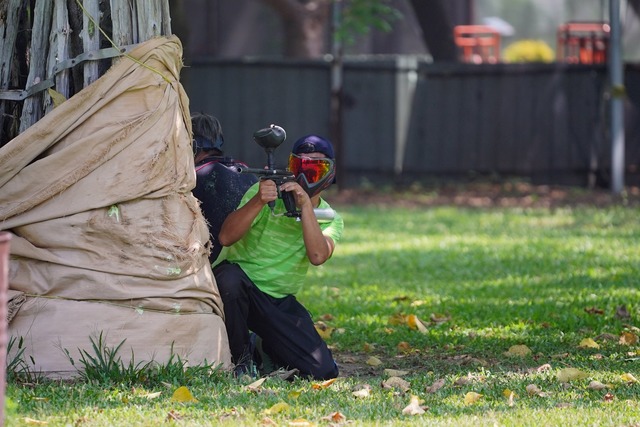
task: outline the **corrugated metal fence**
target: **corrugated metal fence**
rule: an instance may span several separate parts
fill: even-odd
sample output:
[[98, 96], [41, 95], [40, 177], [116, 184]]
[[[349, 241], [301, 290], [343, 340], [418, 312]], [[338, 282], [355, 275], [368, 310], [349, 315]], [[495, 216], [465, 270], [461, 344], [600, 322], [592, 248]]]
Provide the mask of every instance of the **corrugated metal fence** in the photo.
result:
[[[539, 183], [585, 185], [596, 183], [607, 185], [610, 166], [610, 146], [608, 140], [608, 93], [605, 67], [561, 64], [433, 64], [413, 56], [397, 56], [390, 58], [349, 59], [344, 64], [342, 158], [341, 185], [352, 186], [367, 181], [392, 183], [485, 177], [500, 178], [522, 177]], [[224, 129], [227, 153], [254, 166], [264, 165], [266, 156], [252, 140], [253, 132], [274, 122], [287, 130], [289, 143], [307, 132], [330, 136], [330, 64], [322, 61], [196, 60], [185, 68], [183, 82], [190, 98], [192, 111], [206, 111], [220, 118]], [[627, 65], [626, 83], [629, 96], [626, 107], [626, 148], [627, 182], [637, 183], [640, 158], [640, 67]], [[285, 162], [290, 143], [276, 152], [276, 159], [281, 165]]]

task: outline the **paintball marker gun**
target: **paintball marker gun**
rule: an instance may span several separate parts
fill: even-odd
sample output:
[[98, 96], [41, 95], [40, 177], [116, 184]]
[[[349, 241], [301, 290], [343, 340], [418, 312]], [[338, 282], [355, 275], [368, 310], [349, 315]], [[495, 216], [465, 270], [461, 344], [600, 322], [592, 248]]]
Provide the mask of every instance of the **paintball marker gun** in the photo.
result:
[[[300, 218], [300, 212], [296, 209], [295, 200], [292, 194], [288, 192], [280, 192], [280, 185], [289, 181], [295, 181], [295, 177], [293, 173], [287, 170], [279, 169], [275, 169], [274, 164], [273, 155], [276, 148], [282, 144], [286, 138], [286, 132], [282, 127], [272, 124], [270, 127], [261, 129], [255, 132], [253, 136], [254, 141], [265, 150], [267, 157], [267, 168], [263, 169], [239, 166], [237, 170], [241, 173], [251, 173], [259, 177], [260, 180], [269, 179], [274, 181], [278, 189], [278, 196], [283, 200], [286, 211], [284, 215], [291, 217]], [[275, 204], [274, 202], [268, 202], [273, 213]]]
[[[302, 213], [296, 207], [294, 195], [289, 192], [281, 192], [279, 188], [281, 184], [291, 181], [295, 181], [296, 177], [291, 171], [284, 169], [275, 169], [273, 155], [276, 148], [280, 146], [286, 139], [286, 131], [281, 127], [273, 124], [268, 127], [256, 131], [253, 135], [253, 139], [258, 145], [264, 149], [267, 155], [267, 168], [263, 169], [240, 166], [237, 167], [237, 172], [242, 173], [251, 173], [259, 177], [260, 180], [269, 179], [274, 181], [278, 189], [278, 196], [283, 200], [286, 211], [283, 215], [299, 219]], [[319, 221], [329, 221], [333, 219], [336, 212], [332, 209], [314, 209], [314, 213]], [[269, 206], [273, 213], [275, 205], [275, 202], [269, 202]]]

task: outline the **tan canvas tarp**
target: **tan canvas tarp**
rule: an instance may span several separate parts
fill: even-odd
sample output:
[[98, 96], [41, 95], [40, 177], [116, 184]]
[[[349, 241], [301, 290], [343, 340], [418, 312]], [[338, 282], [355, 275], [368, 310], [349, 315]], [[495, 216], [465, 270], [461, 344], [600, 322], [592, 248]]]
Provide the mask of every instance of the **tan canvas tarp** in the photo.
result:
[[188, 98], [179, 82], [182, 46], [176, 37], [146, 41], [111, 68], [104, 76], [62, 104], [22, 134], [0, 149], [0, 229], [12, 232], [9, 277], [12, 301], [21, 301], [9, 326], [9, 335], [25, 338], [25, 361], [35, 360], [35, 369], [50, 374], [73, 375], [76, 371], [66, 354], [67, 350], [78, 364], [79, 348], [91, 352], [91, 340], [102, 334], [112, 349], [126, 340], [119, 353], [126, 365], [133, 351], [134, 362], [153, 359], [161, 364], [169, 359], [171, 350], [192, 366], [207, 363], [231, 367], [221, 301], [207, 257], [208, 229], [191, 190], [196, 184], [191, 145]]

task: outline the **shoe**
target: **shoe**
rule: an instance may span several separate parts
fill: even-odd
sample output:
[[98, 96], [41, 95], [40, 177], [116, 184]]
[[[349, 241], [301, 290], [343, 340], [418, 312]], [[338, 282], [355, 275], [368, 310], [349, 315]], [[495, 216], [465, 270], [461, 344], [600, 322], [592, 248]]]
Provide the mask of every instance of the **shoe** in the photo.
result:
[[255, 352], [255, 343], [257, 335], [251, 332], [248, 348], [246, 348], [243, 354], [239, 359], [234, 367], [233, 374], [235, 378], [240, 378], [246, 376], [253, 378], [258, 378], [258, 366], [255, 362], [253, 356]]
[[253, 362], [249, 361], [248, 363], [244, 363], [236, 364], [234, 368], [233, 373], [234, 377], [239, 379], [246, 376], [253, 379], [258, 377], [258, 372], [256, 367]]
[[253, 357], [253, 359], [257, 366], [261, 375], [266, 375], [274, 372], [277, 368], [275, 364], [269, 355], [264, 351], [262, 338], [256, 335], [255, 334]]

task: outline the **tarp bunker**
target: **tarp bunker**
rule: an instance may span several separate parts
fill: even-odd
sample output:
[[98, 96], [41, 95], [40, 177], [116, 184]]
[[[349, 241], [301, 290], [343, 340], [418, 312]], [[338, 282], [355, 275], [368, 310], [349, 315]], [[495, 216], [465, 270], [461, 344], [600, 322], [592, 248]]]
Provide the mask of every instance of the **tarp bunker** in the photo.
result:
[[9, 336], [24, 338], [24, 360], [36, 371], [51, 376], [75, 376], [81, 349], [93, 354], [91, 341], [97, 342], [100, 335], [109, 349], [123, 343], [119, 355], [126, 367], [133, 356], [135, 363], [153, 360], [162, 364], [174, 353], [190, 365], [220, 364], [227, 370], [231, 365], [220, 297], [208, 260], [208, 229], [196, 198], [190, 193], [195, 184], [188, 99], [179, 80], [182, 63], [182, 45], [175, 36], [147, 41], [119, 60], [101, 78], [66, 101], [0, 149], [0, 229], [12, 232], [9, 272], [10, 312]]

